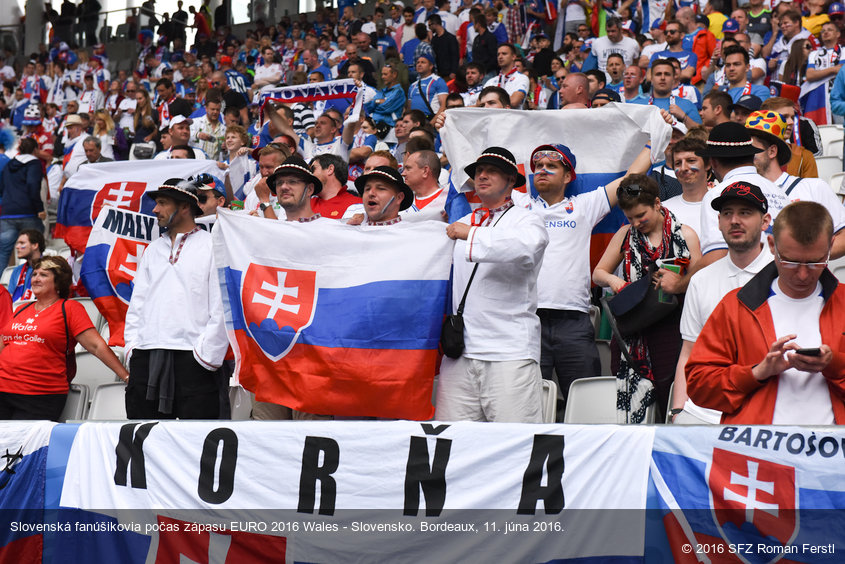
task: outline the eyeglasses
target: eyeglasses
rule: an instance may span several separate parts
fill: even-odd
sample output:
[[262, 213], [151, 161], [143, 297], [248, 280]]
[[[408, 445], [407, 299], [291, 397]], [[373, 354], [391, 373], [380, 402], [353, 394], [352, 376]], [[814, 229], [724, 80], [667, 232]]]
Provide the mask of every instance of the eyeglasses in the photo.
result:
[[667, 35], [679, 34], [681, 30], [677, 29], [667, 29], [665, 33]]
[[825, 261], [821, 262], [804, 262], [788, 261], [781, 258], [775, 245], [775, 256], [781, 264], [782, 267], [789, 270], [797, 270], [799, 267], [804, 266], [811, 270], [815, 270], [817, 271], [825, 269], [829, 263], [830, 255], [830, 248], [828, 251]]

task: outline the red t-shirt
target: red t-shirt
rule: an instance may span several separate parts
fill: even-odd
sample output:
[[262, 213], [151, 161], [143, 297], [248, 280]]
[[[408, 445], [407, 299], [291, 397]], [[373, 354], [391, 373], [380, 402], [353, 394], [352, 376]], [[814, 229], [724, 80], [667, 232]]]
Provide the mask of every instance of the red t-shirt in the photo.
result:
[[[65, 327], [62, 312], [62, 299], [45, 309], [36, 313], [34, 304], [21, 311], [26, 305], [19, 306], [11, 322], [7, 323], [0, 334], [5, 345], [0, 355], [0, 392], [33, 395], [67, 393], [69, 387], [67, 382], [65, 353], [67, 344]], [[66, 300], [65, 309], [72, 347], [76, 345], [75, 336], [94, 327], [83, 305], [73, 300]]]
[[337, 220], [341, 219], [349, 206], [362, 203], [362, 199], [343, 188], [335, 197], [328, 199], [322, 199], [317, 195], [312, 197], [311, 204], [312, 210], [324, 217]]

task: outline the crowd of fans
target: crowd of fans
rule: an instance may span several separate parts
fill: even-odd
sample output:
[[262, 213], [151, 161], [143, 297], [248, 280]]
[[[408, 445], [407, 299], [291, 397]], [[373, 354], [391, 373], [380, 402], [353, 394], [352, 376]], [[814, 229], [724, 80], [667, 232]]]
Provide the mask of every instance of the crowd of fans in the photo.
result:
[[[2, 136], [0, 140], [0, 263], [6, 265], [20, 233], [44, 232], [46, 212], [81, 165], [114, 160], [209, 159], [216, 161], [223, 182], [181, 187], [178, 200], [212, 216], [218, 207], [242, 208], [256, 216], [302, 221], [314, 215], [356, 224], [388, 225], [400, 218], [444, 220], [450, 165], [438, 136], [449, 110], [461, 107], [503, 108], [531, 111], [601, 108], [611, 102], [658, 106], [672, 129], [671, 143], [655, 168], [633, 163], [625, 182], [607, 188], [607, 197], [592, 203], [586, 234], [617, 202], [631, 222], [616, 234], [592, 278], [615, 293], [645, 275], [668, 292], [684, 294], [692, 274], [729, 254], [730, 244], [709, 203], [738, 175], [761, 189], [772, 218], [793, 199], [821, 202], [834, 221], [833, 258], [845, 254], [845, 241], [837, 236], [845, 221], [842, 206], [818, 177], [814, 156], [822, 154], [816, 124], [802, 113], [840, 122], [845, 109], [845, 77], [840, 59], [845, 13], [842, 3], [811, 0], [801, 3], [752, 0], [742, 7], [722, 1], [672, 4], [657, 18], [630, 2], [569, 1], [553, 7], [540, 0], [513, 3], [440, 0], [417, 0], [412, 4], [379, 2], [366, 18], [353, 7], [283, 18], [274, 26], [260, 20], [239, 36], [205, 4], [180, 11], [157, 21], [150, 1], [138, 32], [139, 51], [134, 61], [110, 61], [102, 44], [79, 48], [78, 37], [61, 25], [51, 27], [51, 42], [27, 57], [0, 57]], [[589, 313], [589, 271], [577, 272], [573, 299], [545, 302], [540, 260], [527, 278], [540, 278], [539, 316], [543, 326], [542, 375], [560, 380], [562, 408], [571, 380], [598, 374], [598, 365]], [[649, 401], [678, 414], [687, 402], [683, 371], [688, 339], [680, 340], [680, 309], [657, 327], [629, 339], [617, 373], [636, 372], [655, 384]], [[518, 203], [519, 207], [551, 210], [566, 200], [562, 191], [576, 175], [575, 157], [564, 145], [551, 145], [535, 150], [537, 199]], [[356, 120], [348, 99], [289, 104], [264, 103], [263, 94], [280, 86], [323, 82], [351, 78], [363, 93], [363, 110]], [[481, 155], [470, 176], [498, 171], [505, 177], [493, 197], [476, 187], [476, 201], [496, 211], [512, 199], [500, 196], [525, 180], [509, 168], [513, 158], [504, 142]], [[682, 274], [649, 271], [649, 264], [666, 258], [687, 260]], [[559, 340], [546, 330], [574, 318], [578, 338]], [[587, 258], [572, 254], [554, 259], [554, 269], [583, 268]], [[643, 399], [627, 384], [619, 399], [630, 410]], [[552, 235], [531, 252], [546, 253], [546, 270], [553, 245], [566, 244]], [[814, 88], [823, 88], [821, 112], [801, 95]], [[495, 417], [451, 405], [449, 416]], [[20, 272], [9, 288], [20, 297], [29, 279]], [[466, 240], [468, 233], [449, 217], [451, 238]], [[552, 357], [571, 346], [578, 363]], [[279, 180], [285, 170], [303, 173], [286, 183]], [[186, 46], [187, 28], [196, 29], [196, 42]], [[161, 195], [181, 184], [175, 179], [155, 193]], [[719, 146], [749, 148], [744, 152], [718, 152]], [[539, 355], [515, 352], [512, 361]], [[41, 193], [43, 178], [47, 184], [47, 207]], [[378, 180], [392, 190], [370, 187]], [[675, 398], [668, 397], [674, 379]]]

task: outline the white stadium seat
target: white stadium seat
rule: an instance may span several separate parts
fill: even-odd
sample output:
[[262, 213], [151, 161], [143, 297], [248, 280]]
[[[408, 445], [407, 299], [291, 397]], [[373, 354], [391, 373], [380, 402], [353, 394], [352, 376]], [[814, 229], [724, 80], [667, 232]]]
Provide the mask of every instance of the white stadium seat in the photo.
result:
[[826, 182], [830, 183], [830, 180], [835, 173], [843, 172], [842, 159], [842, 155], [837, 156], [825, 156], [816, 158], [816, 162], [818, 169], [818, 177]]
[[[73, 381], [74, 384], [86, 385], [93, 389], [102, 384], [118, 381], [116, 374], [106, 366], [95, 356], [87, 352], [76, 353], [77, 373]], [[122, 352], [115, 351], [120, 360], [123, 356]]]
[[825, 146], [823, 154], [825, 156], [836, 156], [842, 159], [843, 155], [843, 139], [841, 138], [832, 141], [827, 145]]
[[87, 386], [74, 383], [70, 387], [65, 405], [59, 420], [61, 422], [76, 420], [84, 420], [89, 397], [89, 389]]
[[126, 384], [122, 382], [113, 382], [115, 383], [102, 384], [95, 389], [88, 414], [88, 420], [127, 420], [125, 405], [125, 394]]
[[[616, 380], [615, 376], [601, 376], [584, 378], [573, 381], [570, 386], [563, 423], [596, 424], [617, 424], [616, 405], [617, 401]], [[646, 411], [644, 423], [654, 423], [656, 410], [653, 405]]]
[[841, 125], [823, 125], [818, 127], [819, 132], [823, 149], [823, 154], [826, 155], [832, 154], [827, 150], [830, 143], [834, 141], [843, 139], [843, 134], [845, 131]]
[[543, 393], [543, 406], [542, 404], [543, 420], [544, 423], [555, 423], [556, 415], [556, 408], [558, 396], [558, 385], [552, 380], [542, 379]]

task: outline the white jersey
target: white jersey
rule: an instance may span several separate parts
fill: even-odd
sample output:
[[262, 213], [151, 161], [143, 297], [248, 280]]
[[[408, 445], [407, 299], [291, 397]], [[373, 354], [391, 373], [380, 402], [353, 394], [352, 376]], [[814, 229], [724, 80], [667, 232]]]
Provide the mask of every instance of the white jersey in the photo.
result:
[[512, 195], [515, 204], [529, 209], [541, 219], [549, 236], [549, 241], [537, 281], [538, 307], [546, 309], [579, 311], [590, 313], [590, 297], [591, 275], [589, 250], [592, 229], [611, 211], [605, 187], [599, 188], [561, 201], [550, 206], [541, 198], [532, 198], [527, 194], [514, 191]]
[[700, 232], [701, 210], [701, 201], [693, 202], [684, 199], [683, 194], [670, 198], [663, 202], [662, 205], [671, 211], [682, 225], [690, 226], [699, 236]]
[[349, 149], [347, 144], [343, 142], [342, 138], [338, 136], [333, 140], [327, 143], [318, 143], [309, 139], [305, 136], [300, 136], [299, 151], [306, 162], [310, 162], [315, 156], [323, 154], [333, 154], [339, 156], [347, 162], [349, 157]]
[[834, 227], [834, 234], [845, 227], [845, 208], [827, 182], [818, 178], [801, 178], [789, 175], [784, 172], [774, 183], [783, 189], [790, 203], [801, 200], [815, 202], [824, 206], [831, 215]]
[[495, 86], [503, 88], [510, 96], [517, 92], [521, 92], [527, 96], [529, 85], [529, 80], [527, 76], [519, 72], [514, 68], [509, 73], [505, 74], [500, 73], [487, 81], [484, 86], [486, 87]]
[[622, 55], [626, 67], [632, 65], [639, 56], [640, 50], [638, 43], [633, 39], [628, 37], [624, 37], [617, 43], [613, 43], [606, 35], [595, 39], [592, 43], [591, 53], [596, 57], [598, 69], [602, 71], [606, 71], [606, 65], [608, 57], [612, 54], [617, 53]]
[[[742, 269], [733, 264], [729, 254], [694, 274], [691, 278], [686, 292], [680, 324], [680, 332], [683, 340], [691, 343], [695, 343], [708, 318], [724, 296], [733, 290], [743, 286], [773, 260], [767, 243], [761, 243], [761, 253], [748, 265]], [[713, 424], [720, 424], [721, 412], [696, 405], [688, 398], [684, 406], [685, 411], [698, 418]]]

